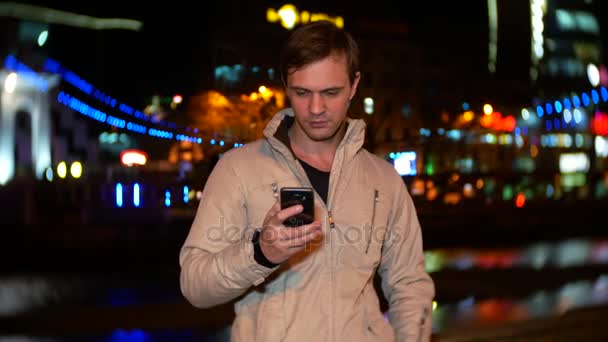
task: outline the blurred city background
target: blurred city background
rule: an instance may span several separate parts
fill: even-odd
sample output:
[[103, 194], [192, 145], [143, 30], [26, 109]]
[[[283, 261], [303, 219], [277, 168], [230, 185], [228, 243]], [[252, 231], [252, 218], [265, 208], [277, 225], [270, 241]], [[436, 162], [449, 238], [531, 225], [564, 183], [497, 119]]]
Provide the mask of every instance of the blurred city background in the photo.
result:
[[484, 0], [419, 2], [277, 1], [166, 2], [128, 5], [117, 1], [71, 3], [59, 0], [52, 4], [34, 1], [0, 2], [0, 227], [0, 341], [226, 341], [233, 313], [230, 305], [205, 310], [193, 309], [180, 295], [178, 252], [188, 231], [208, 174], [222, 154], [260, 137], [267, 119], [288, 104], [278, 76], [278, 51], [292, 28], [307, 22], [326, 18], [352, 33], [360, 42], [362, 78], [350, 115], [367, 121], [366, 148], [394, 165], [414, 198], [423, 231], [427, 268], [438, 287], [433, 314], [433, 341], [608, 341], [608, 259], [608, 71], [606, 64], [608, 2], [597, 0]]

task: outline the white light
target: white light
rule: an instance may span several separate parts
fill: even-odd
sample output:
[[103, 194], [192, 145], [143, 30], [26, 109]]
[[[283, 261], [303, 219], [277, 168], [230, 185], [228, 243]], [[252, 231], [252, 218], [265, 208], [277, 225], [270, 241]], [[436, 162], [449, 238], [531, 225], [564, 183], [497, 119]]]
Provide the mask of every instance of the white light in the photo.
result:
[[5, 79], [4, 86], [5, 93], [12, 94], [16, 88], [17, 82], [17, 74], [14, 72], [10, 72]]
[[574, 111], [574, 115], [573, 116], [576, 123], [579, 124], [581, 122], [582, 118], [582, 114], [580, 110], [579, 109], [575, 109]]
[[569, 124], [572, 119], [572, 114], [570, 110], [566, 109], [563, 112], [563, 117], [565, 122]]
[[528, 110], [524, 108], [524, 109], [521, 110], [521, 115], [523, 119], [523, 120], [527, 120], [529, 119], [529, 115], [530, 115]]
[[595, 147], [596, 155], [599, 157], [608, 157], [608, 139], [599, 136], [595, 136]]
[[46, 42], [48, 37], [48, 32], [46, 29], [39, 34], [37, 41], [38, 46], [42, 47]]
[[587, 69], [587, 73], [588, 79], [591, 85], [594, 87], [598, 86], [600, 82], [600, 72], [596, 65], [592, 64], [588, 64]]
[[364, 112], [370, 115], [373, 114], [374, 110], [374, 101], [372, 98], [368, 97], [367, 97], [363, 99], [364, 107]]
[[411, 151], [409, 152], [403, 152], [398, 154], [394, 161], [394, 166], [398, 173], [403, 176], [406, 175], [416, 175], [416, 153]]
[[588, 156], [584, 153], [564, 153], [559, 156], [559, 168], [561, 173], [586, 172], [589, 170], [589, 160]]

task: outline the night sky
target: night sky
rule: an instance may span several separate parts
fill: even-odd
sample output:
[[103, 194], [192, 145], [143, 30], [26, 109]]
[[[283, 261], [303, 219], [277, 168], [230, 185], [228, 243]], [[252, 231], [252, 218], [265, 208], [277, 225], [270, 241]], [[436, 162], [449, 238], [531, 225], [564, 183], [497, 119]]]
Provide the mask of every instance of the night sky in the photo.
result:
[[[70, 2], [58, 0], [53, 2], [29, 1], [25, 2], [97, 17], [121, 17], [143, 21], [143, 30], [139, 32], [125, 31], [104, 31], [78, 30], [68, 27], [52, 26], [48, 46], [49, 54], [98, 87], [137, 106], [154, 94], [168, 95], [178, 93], [189, 95], [209, 87], [212, 73], [211, 66], [213, 59], [210, 48], [213, 35], [219, 32], [244, 30], [249, 32], [258, 25], [271, 25], [263, 23], [266, 7], [279, 8], [285, 1], [249, 1], [227, 0], [212, 3], [207, 1], [192, 2], [178, 1], [136, 3], [113, 0], [101, 1], [74, 1]], [[369, 1], [354, 5], [351, 0], [319, 1], [309, 0], [295, 3], [298, 8], [342, 15], [348, 20], [366, 17], [404, 21], [408, 25], [409, 37], [424, 48], [426, 62], [439, 64], [456, 63], [466, 54], [485, 57], [487, 53], [487, 19], [486, 0], [400, 2], [373, 1], [383, 6], [370, 7]], [[515, 32], [528, 23], [520, 23], [516, 22], [502, 23]], [[243, 23], [247, 25], [241, 29], [231, 22]], [[602, 23], [604, 29], [607, 20]]]

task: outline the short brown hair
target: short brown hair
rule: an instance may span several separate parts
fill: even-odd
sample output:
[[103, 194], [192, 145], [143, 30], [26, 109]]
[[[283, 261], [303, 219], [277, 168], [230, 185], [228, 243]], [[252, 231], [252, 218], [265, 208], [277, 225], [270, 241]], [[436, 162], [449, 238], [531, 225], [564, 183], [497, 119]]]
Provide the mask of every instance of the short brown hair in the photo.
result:
[[357, 44], [351, 34], [344, 30], [337, 27], [331, 21], [321, 20], [301, 26], [294, 30], [288, 39], [280, 55], [280, 70], [282, 83], [286, 86], [288, 74], [293, 72], [302, 67], [318, 61], [336, 53], [342, 53], [346, 56], [348, 73], [351, 84], [354, 82], [356, 75], [359, 70], [359, 49]]

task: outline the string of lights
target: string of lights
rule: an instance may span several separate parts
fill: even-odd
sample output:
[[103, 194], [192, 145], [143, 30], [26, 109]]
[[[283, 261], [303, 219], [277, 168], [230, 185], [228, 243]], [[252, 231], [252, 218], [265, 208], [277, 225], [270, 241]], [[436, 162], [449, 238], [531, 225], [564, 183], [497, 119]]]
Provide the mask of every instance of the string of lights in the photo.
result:
[[[148, 115], [98, 89], [89, 82], [63, 66], [57, 61], [48, 57], [43, 64], [43, 71], [61, 76], [64, 81], [107, 107], [115, 109], [136, 119], [151, 124], [156, 127], [143, 123], [136, 123], [131, 119], [107, 114], [105, 110], [97, 108], [83, 100], [65, 91], [60, 91], [56, 98], [59, 103], [89, 118], [120, 129], [125, 129], [131, 132], [148, 135], [155, 138], [172, 139], [200, 144], [204, 142], [203, 137], [186, 132], [198, 133], [199, 129], [188, 126], [179, 125], [173, 122], [153, 119], [154, 115]], [[35, 71], [12, 55], [7, 55], [4, 64], [6, 69], [16, 72], [24, 76], [44, 93], [48, 90], [48, 83], [44, 78], [39, 76]], [[229, 139], [213, 134], [213, 138], [208, 139], [209, 145], [227, 146]], [[235, 148], [243, 145], [236, 141], [231, 141]]]

